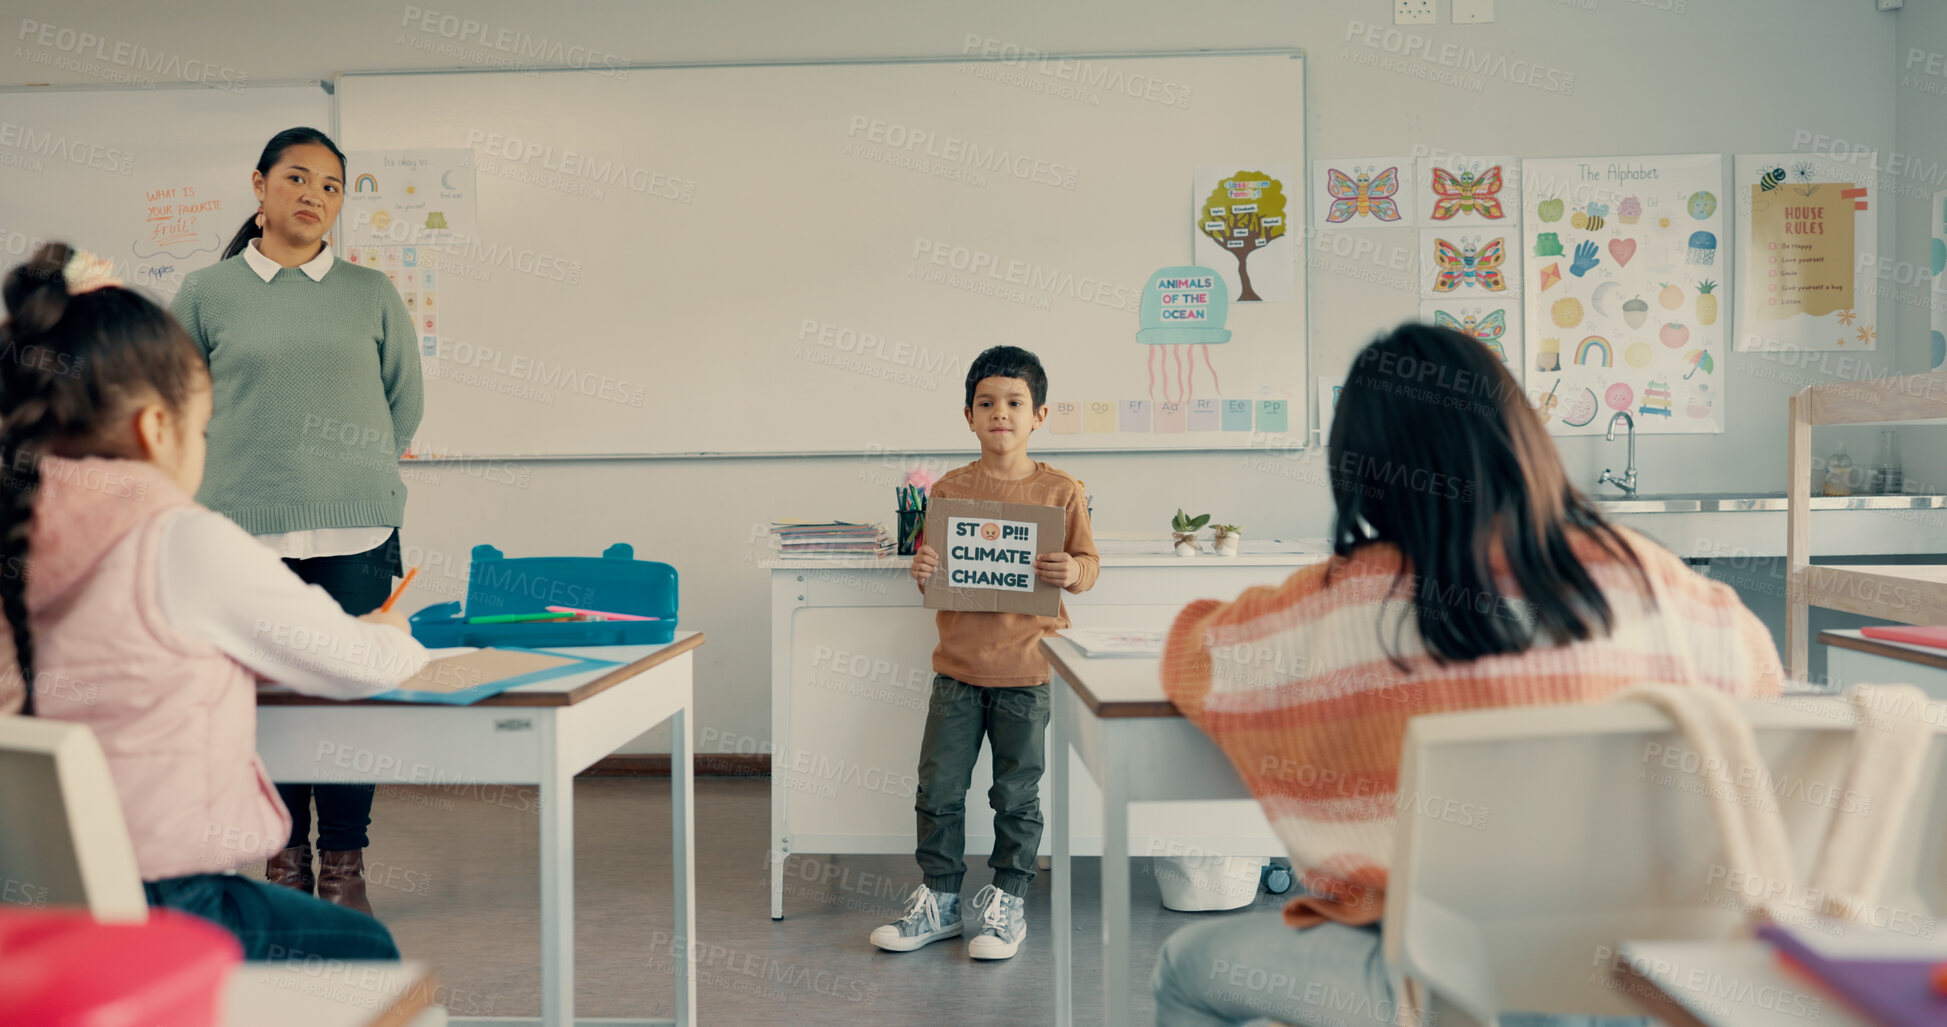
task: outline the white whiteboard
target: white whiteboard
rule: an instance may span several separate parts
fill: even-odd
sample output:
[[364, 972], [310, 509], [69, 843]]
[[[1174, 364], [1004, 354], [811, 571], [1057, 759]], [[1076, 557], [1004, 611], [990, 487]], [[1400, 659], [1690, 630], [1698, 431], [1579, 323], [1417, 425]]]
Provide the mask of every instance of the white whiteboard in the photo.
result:
[[[424, 147], [474, 150], [480, 238], [414, 257], [437, 274], [439, 353], [424, 360], [428, 411], [414, 447], [419, 456], [651, 455], [970, 450], [962, 409], [966, 363], [983, 348], [1007, 342], [1037, 351], [1050, 374], [1050, 402], [1154, 402], [1207, 398], [1285, 401], [1294, 440], [1307, 425], [1303, 260], [1288, 301], [1230, 304], [1231, 340], [1199, 354], [1197, 375], [1152, 393], [1152, 350], [1136, 341], [1141, 286], [1159, 268], [1190, 264], [1198, 205], [1191, 182], [1198, 165], [1291, 168], [1286, 246], [1304, 240], [1303, 62], [1290, 52], [999, 63], [959, 61], [632, 69], [624, 75], [504, 72], [344, 76], [336, 83], [341, 142], [350, 151]], [[1054, 434], [1050, 425], [1037, 449], [1233, 448], [1268, 442], [1255, 430]]]
[[8, 266], [24, 261], [44, 240], [66, 241], [115, 261], [120, 279], [167, 303], [187, 272], [212, 263], [255, 206], [250, 177], [264, 144], [278, 131], [301, 125], [330, 131], [330, 99], [319, 82], [229, 90], [198, 87], [145, 90], [40, 90], [0, 92], [0, 262]]

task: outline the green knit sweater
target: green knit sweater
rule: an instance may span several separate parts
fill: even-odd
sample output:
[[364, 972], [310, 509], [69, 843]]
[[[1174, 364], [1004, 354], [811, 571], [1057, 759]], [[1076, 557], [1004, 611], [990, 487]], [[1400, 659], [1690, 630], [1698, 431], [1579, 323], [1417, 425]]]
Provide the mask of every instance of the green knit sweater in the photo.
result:
[[266, 283], [240, 255], [188, 274], [171, 310], [209, 360], [214, 389], [207, 469], [197, 500], [256, 535], [325, 528], [401, 526], [407, 493], [397, 462], [409, 444], [424, 409], [414, 322], [397, 290], [383, 272], [337, 259], [315, 283], [298, 268], [282, 268]]

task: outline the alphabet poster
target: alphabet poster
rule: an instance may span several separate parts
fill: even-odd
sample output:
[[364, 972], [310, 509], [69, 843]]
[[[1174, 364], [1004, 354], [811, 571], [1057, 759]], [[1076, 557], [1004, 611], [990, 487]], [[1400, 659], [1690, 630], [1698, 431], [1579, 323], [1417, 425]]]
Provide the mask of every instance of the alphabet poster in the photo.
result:
[[1616, 412], [1628, 413], [1641, 433], [1717, 433], [1723, 431], [1724, 280], [1724, 211], [1716, 198], [1724, 183], [1720, 155], [1693, 155], [1533, 159], [1523, 162], [1527, 388], [1551, 433], [1566, 435], [1602, 434]]
[[1877, 163], [1875, 152], [1837, 156], [1802, 154], [1737, 155], [1734, 180], [1741, 253], [1737, 350], [1744, 351], [1809, 350], [1875, 350], [1877, 294], [1873, 276], [1877, 266], [1876, 214], [1873, 209]]
[[1061, 589], [1038, 578], [1033, 563], [1038, 554], [1062, 551], [1065, 541], [1066, 511], [1058, 507], [963, 499], [935, 499], [927, 509], [925, 539], [939, 554], [939, 568], [926, 584], [924, 606], [930, 609], [1022, 613], [1053, 617], [1059, 613]]

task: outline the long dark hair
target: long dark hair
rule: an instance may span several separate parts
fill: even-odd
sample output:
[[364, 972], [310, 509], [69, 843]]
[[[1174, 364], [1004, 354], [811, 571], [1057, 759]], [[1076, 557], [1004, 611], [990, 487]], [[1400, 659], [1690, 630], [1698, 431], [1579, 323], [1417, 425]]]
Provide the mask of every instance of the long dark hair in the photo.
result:
[[135, 292], [111, 286], [71, 296], [64, 271], [74, 251], [64, 243], [42, 245], [28, 262], [13, 269], [0, 286], [8, 317], [0, 326], [0, 527], [0, 610], [10, 631], [27, 715], [33, 712], [34, 654], [25, 597], [34, 504], [40, 483], [39, 460], [43, 455], [136, 457], [140, 454], [120, 451], [110, 430], [130, 404], [156, 397], [178, 411], [208, 372], [200, 350], [167, 312]]
[[[267, 177], [289, 148], [300, 145], [315, 144], [324, 146], [337, 157], [341, 165], [341, 178], [346, 167], [346, 158], [330, 137], [321, 131], [310, 127], [294, 127], [280, 132], [273, 136], [264, 147], [256, 167], [257, 172]], [[262, 237], [263, 231], [256, 223], [257, 214], [253, 212], [245, 221], [224, 250], [220, 259], [228, 259], [242, 252], [250, 240]]]
[[[1403, 559], [1397, 584], [1414, 575], [1417, 627], [1436, 664], [1525, 651], [1544, 638], [1557, 645], [1609, 633], [1615, 622], [1610, 603], [1570, 546], [1570, 532], [1581, 532], [1631, 567], [1654, 602], [1640, 556], [1569, 482], [1557, 453], [1522, 389], [1499, 358], [1474, 338], [1449, 329], [1409, 322], [1373, 342], [1356, 357], [1337, 405], [1328, 442], [1329, 472], [1336, 511], [1332, 549], [1341, 558], [1367, 542], [1397, 545]], [[1490, 559], [1498, 549], [1530, 612], [1519, 614], [1496, 584]]]

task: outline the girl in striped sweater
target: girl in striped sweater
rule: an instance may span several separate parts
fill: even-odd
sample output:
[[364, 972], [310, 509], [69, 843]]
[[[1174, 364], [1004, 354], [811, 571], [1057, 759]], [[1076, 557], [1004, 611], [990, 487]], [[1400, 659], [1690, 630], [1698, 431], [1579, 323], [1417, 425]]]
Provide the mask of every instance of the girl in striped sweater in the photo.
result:
[[1222, 918], [1179, 931], [1167, 941], [1153, 978], [1160, 1024], [1234, 1024], [1266, 1017], [1293, 1024], [1400, 1022], [1379, 941], [1406, 720], [1418, 714], [1507, 706], [1597, 702], [1636, 682], [1687, 684], [1741, 696], [1777, 694], [1782, 672], [1770, 635], [1728, 586], [1702, 578], [1657, 544], [1610, 523], [1567, 481], [1560, 458], [1525, 396], [1499, 359], [1475, 340], [1450, 330], [1409, 323], [1367, 346], [1354, 361], [1329, 434], [1329, 476], [1336, 510], [1332, 560], [1226, 602], [1199, 600], [1178, 615], [1164, 651], [1163, 682], [1174, 703], [1225, 751], [1284, 841], [1305, 889], [1278, 917]]

